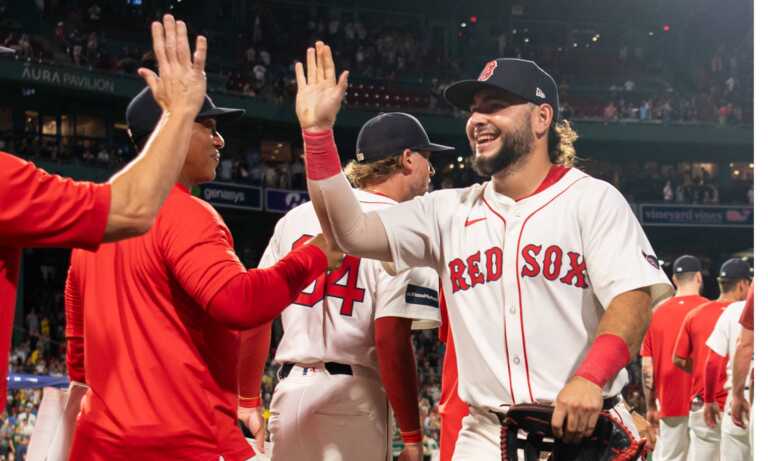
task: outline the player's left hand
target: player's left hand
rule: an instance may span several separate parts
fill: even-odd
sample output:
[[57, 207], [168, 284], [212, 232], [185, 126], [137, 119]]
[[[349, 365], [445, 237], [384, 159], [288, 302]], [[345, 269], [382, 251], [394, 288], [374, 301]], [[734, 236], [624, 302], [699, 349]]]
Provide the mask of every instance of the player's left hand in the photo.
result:
[[263, 415], [264, 411], [262, 406], [253, 408], [238, 407], [238, 419], [246, 425], [253, 435], [256, 443], [257, 450], [261, 453], [265, 453], [265, 432], [266, 426]]
[[422, 444], [410, 444], [405, 444], [405, 445], [403, 450], [398, 457], [398, 461], [423, 461], [423, 449]]
[[719, 406], [715, 403], [705, 403], [703, 408], [705, 421], [708, 427], [714, 428], [719, 421], [720, 417]]
[[591, 436], [593, 432], [603, 405], [602, 389], [595, 384], [579, 376], [573, 376], [558, 395], [555, 401], [551, 423], [555, 437], [562, 439], [564, 443], [574, 444], [580, 442], [582, 438]]

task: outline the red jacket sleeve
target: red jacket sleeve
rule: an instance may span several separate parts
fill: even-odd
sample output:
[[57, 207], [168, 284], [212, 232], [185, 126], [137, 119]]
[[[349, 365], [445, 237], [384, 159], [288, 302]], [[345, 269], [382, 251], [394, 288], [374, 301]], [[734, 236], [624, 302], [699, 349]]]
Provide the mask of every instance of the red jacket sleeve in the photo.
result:
[[721, 376], [727, 364], [727, 358], [719, 355], [707, 347], [707, 354], [704, 378], [704, 391], [703, 400], [707, 403], [715, 403], [715, 396]]
[[72, 256], [72, 261], [66, 281], [64, 293], [65, 311], [66, 324], [65, 328], [66, 348], [66, 360], [68, 375], [70, 380], [86, 383], [84, 363], [84, 313], [82, 299], [80, 292], [80, 285], [77, 275], [77, 267], [78, 251], [74, 250]]
[[233, 329], [250, 329], [274, 320], [298, 296], [301, 291], [324, 272], [327, 267], [328, 262], [324, 252], [314, 245], [303, 245], [292, 251], [270, 268], [253, 269], [232, 278], [216, 295], [208, 305], [208, 311], [211, 316]]
[[0, 247], [72, 247], [95, 248], [103, 239], [110, 208], [110, 185], [76, 181], [49, 174], [28, 162], [0, 151]]
[[272, 320], [295, 299], [297, 295], [327, 268], [327, 259], [323, 251], [313, 245], [304, 245], [291, 252], [270, 268], [246, 270], [234, 252], [232, 235], [218, 213], [208, 204], [185, 193], [173, 192], [168, 200], [176, 209], [184, 209], [183, 213], [161, 213], [155, 224], [160, 235], [160, 244], [166, 263], [185, 292], [201, 306], [215, 319], [229, 328], [241, 330], [254, 328]]
[[238, 360], [238, 404], [243, 407], [252, 408], [261, 406], [261, 384], [266, 363], [269, 353], [271, 337], [271, 322], [251, 330], [243, 331], [240, 338], [240, 352]]

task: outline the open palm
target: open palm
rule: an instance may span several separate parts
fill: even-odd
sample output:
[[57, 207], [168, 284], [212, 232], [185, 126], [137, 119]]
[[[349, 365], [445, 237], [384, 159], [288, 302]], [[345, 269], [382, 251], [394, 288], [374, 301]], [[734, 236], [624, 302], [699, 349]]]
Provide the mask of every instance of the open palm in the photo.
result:
[[307, 50], [306, 67], [306, 75], [304, 67], [300, 62], [296, 64], [295, 69], [298, 90], [296, 100], [296, 112], [302, 129], [309, 131], [322, 131], [331, 129], [338, 113], [348, 85], [348, 71], [343, 72], [337, 82], [335, 67], [330, 47], [319, 41], [315, 45]]

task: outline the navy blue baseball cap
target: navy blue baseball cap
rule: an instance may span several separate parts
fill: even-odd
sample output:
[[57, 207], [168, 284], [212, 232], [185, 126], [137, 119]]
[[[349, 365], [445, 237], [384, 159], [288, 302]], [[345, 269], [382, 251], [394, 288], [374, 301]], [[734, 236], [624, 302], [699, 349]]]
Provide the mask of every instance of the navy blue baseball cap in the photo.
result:
[[735, 280], [746, 279], [751, 280], [753, 277], [753, 269], [747, 262], [740, 258], [731, 258], [723, 263], [718, 274], [718, 280]]
[[[162, 110], [155, 100], [149, 87], [146, 87], [131, 100], [126, 110], [126, 118], [131, 138], [136, 142], [151, 134], [160, 119], [162, 114]], [[199, 113], [196, 118], [196, 122], [206, 118], [215, 118], [218, 123], [226, 123], [239, 119], [245, 113], [245, 109], [240, 109], [220, 107], [216, 106], [210, 97], [206, 95]]]
[[452, 84], [445, 89], [444, 96], [448, 102], [459, 109], [467, 111], [472, 104], [475, 94], [484, 89], [493, 89], [508, 93], [538, 105], [546, 103], [552, 106], [554, 120], [557, 121], [559, 116], [559, 105], [558, 86], [553, 78], [533, 61], [515, 58], [499, 58], [488, 62], [476, 80], [463, 80]]
[[701, 263], [699, 259], [693, 256], [689, 255], [682, 255], [675, 260], [673, 264], [673, 274], [678, 274], [696, 272], [700, 272], [702, 269]]
[[417, 118], [410, 114], [398, 112], [380, 114], [366, 122], [362, 127], [357, 138], [355, 160], [360, 163], [370, 162], [379, 160], [402, 153], [406, 149], [431, 152], [452, 151], [454, 147], [431, 142], [424, 128]]

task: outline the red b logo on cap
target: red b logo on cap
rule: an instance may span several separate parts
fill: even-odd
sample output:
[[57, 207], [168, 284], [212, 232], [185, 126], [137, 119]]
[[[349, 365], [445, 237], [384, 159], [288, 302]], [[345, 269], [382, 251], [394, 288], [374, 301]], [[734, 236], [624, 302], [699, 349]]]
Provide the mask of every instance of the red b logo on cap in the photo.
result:
[[479, 76], [477, 81], [485, 81], [489, 79], [493, 74], [498, 65], [496, 60], [488, 62]]

